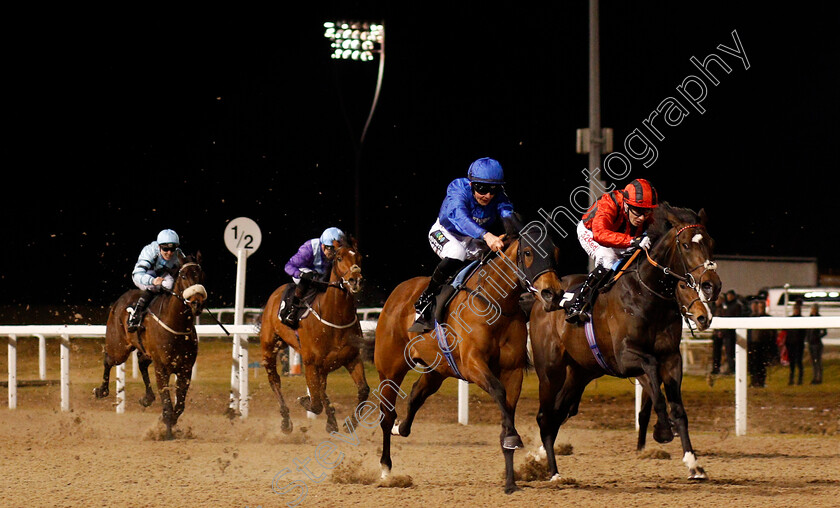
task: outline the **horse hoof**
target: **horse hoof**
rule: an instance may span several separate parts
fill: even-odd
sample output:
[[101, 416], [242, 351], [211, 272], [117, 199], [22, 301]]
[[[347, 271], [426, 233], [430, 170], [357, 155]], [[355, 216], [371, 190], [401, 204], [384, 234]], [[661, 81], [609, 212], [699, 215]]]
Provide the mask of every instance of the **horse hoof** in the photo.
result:
[[139, 403], [144, 407], [149, 407], [154, 401], [154, 396], [150, 397], [144, 397], [139, 399]]
[[506, 485], [504, 490], [505, 494], [511, 494], [519, 489], [517, 487], [514, 483], [514, 485]]
[[390, 468], [384, 465], [381, 465], [381, 469], [380, 480], [385, 480], [390, 476], [391, 470]]
[[334, 422], [327, 422], [326, 426], [326, 430], [328, 434], [338, 433], [338, 425]]
[[662, 429], [664, 428], [655, 427], [653, 434], [655, 441], [662, 444], [669, 443], [673, 440], [675, 436], [675, 432], [670, 427]]
[[290, 419], [286, 418], [287, 419], [284, 419], [281, 425], [281, 431], [285, 434], [290, 434], [293, 430], [293, 425]]
[[562, 478], [560, 474], [559, 473], [555, 473], [550, 479], [549, 481], [552, 482], [558, 482], [562, 480]]
[[109, 394], [109, 390], [110, 389], [106, 388], [97, 387], [93, 389], [93, 393], [97, 399], [106, 398]]
[[703, 468], [698, 466], [696, 469], [692, 469], [688, 472], [690, 473], [688, 479], [691, 480], [696, 480], [701, 481], [708, 480], [708, 477]]
[[511, 450], [520, 449], [524, 447], [524, 445], [519, 435], [513, 435], [511, 436], [507, 436], [503, 439], [502, 448]]
[[309, 396], [302, 396], [297, 398], [297, 400], [298, 404], [308, 411], [310, 410], [310, 402], [311, 400]]

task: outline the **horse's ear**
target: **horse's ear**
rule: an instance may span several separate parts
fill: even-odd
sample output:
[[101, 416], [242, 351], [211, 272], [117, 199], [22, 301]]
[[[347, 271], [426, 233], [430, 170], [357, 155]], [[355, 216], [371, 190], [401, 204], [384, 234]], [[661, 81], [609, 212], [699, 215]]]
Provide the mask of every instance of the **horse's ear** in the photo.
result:
[[511, 216], [503, 218], [502, 221], [507, 238], [517, 237], [519, 233], [524, 226], [523, 222], [520, 215], [515, 211]]
[[707, 222], [707, 216], [704, 208], [700, 210], [698, 214], [700, 222], [701, 225], [705, 226]]
[[198, 252], [197, 250], [195, 257], [196, 263], [201, 264], [202, 257], [200, 249]]

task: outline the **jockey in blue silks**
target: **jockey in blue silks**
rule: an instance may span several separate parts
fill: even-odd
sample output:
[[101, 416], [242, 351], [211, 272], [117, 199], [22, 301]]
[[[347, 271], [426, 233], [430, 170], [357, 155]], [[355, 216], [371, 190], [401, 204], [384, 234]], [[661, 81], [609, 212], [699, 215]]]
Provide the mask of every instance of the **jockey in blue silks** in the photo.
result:
[[343, 243], [346, 239], [345, 233], [337, 227], [329, 227], [319, 237], [306, 241], [290, 259], [286, 264], [284, 270], [292, 278], [296, 285], [294, 296], [289, 308], [284, 312], [283, 323], [293, 329], [298, 326], [299, 311], [303, 305], [303, 298], [311, 286], [313, 281], [323, 281], [329, 278], [329, 274], [332, 267], [332, 261], [335, 255], [335, 247], [333, 242]]
[[433, 329], [432, 302], [439, 289], [469, 261], [479, 258], [485, 246], [496, 252], [503, 248], [503, 240], [488, 230], [498, 222], [514, 215], [514, 209], [503, 187], [505, 183], [503, 168], [497, 160], [490, 158], [480, 158], [470, 165], [467, 178], [458, 178], [450, 183], [436, 221], [429, 231], [429, 241], [433, 250], [441, 259], [434, 271], [428, 285], [415, 304], [418, 316], [410, 331], [421, 333]]
[[165, 290], [172, 290], [177, 275], [180, 268], [183, 255], [179, 248], [180, 242], [178, 234], [170, 229], [164, 229], [158, 234], [157, 239], [144, 247], [141, 251], [132, 273], [132, 281], [142, 292], [129, 318], [127, 332], [135, 332], [140, 325], [146, 307], [151, 300], [154, 294]]

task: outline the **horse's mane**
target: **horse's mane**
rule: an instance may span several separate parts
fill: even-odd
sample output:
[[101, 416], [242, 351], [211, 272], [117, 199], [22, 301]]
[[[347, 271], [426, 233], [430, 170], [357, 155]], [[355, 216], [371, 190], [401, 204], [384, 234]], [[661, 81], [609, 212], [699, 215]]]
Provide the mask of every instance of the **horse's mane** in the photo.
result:
[[663, 202], [654, 210], [653, 217], [654, 219], [652, 225], [648, 228], [647, 233], [653, 243], [655, 243], [671, 230], [674, 226], [671, 219], [675, 219], [681, 222], [692, 224], [699, 222], [699, 217], [697, 213], [692, 210], [687, 208], [673, 207], [667, 202]]

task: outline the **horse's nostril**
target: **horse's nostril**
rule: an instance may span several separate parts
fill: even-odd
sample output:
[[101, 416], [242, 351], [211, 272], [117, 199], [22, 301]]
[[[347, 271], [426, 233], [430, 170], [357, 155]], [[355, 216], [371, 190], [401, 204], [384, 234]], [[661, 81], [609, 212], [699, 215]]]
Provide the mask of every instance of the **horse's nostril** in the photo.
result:
[[698, 322], [702, 324], [705, 324], [707, 321], [707, 319], [705, 315], [701, 315], [697, 317]]
[[554, 293], [550, 290], [549, 289], [545, 289], [541, 291], [541, 297], [546, 301], [552, 301], [554, 297]]

